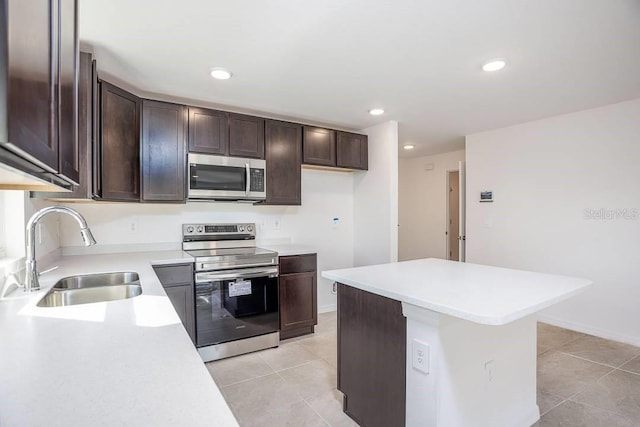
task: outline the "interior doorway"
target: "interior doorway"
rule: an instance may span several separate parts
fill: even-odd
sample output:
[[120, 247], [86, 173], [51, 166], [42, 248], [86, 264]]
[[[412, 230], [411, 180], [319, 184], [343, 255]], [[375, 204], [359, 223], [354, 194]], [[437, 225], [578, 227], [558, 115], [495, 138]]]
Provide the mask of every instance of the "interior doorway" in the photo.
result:
[[448, 171], [447, 176], [448, 204], [447, 215], [447, 260], [459, 261], [459, 247], [460, 241], [458, 238], [460, 226], [460, 174], [458, 170], [454, 171]]

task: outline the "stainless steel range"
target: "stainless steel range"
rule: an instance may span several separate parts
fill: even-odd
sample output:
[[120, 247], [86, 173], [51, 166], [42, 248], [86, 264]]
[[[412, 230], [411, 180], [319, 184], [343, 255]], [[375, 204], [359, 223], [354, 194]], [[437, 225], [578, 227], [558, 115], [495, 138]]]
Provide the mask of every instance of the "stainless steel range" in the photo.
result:
[[278, 252], [257, 248], [255, 242], [255, 223], [235, 223], [231, 224], [183, 224], [183, 250], [195, 257], [196, 344], [203, 361], [210, 361], [271, 347], [277, 347], [279, 343], [278, 280]]

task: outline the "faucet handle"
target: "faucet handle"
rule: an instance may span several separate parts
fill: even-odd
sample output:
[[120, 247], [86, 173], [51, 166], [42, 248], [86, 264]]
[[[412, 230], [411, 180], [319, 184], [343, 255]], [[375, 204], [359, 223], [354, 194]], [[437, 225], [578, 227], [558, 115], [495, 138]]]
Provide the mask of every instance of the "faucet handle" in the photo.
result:
[[42, 271], [38, 273], [38, 276], [40, 276], [55, 270], [59, 268], [59, 266], [55, 266], [48, 269]]

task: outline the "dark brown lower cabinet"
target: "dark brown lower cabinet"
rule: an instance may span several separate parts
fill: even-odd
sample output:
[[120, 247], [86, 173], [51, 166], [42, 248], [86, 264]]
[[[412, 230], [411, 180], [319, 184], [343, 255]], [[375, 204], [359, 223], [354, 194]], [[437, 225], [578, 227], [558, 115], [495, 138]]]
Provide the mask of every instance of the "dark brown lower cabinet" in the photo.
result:
[[344, 395], [343, 410], [362, 427], [400, 427], [405, 425], [406, 388], [406, 319], [403, 315], [400, 302], [339, 283], [338, 288], [338, 388]]
[[317, 323], [317, 254], [305, 254], [307, 255], [285, 256], [279, 258], [279, 288], [280, 310], [280, 339], [286, 339], [315, 332], [314, 327]]
[[195, 313], [193, 263], [187, 263], [185, 264], [173, 264], [153, 267], [155, 272], [164, 288], [165, 292], [169, 298], [190, 337], [195, 344], [196, 337], [195, 324]]

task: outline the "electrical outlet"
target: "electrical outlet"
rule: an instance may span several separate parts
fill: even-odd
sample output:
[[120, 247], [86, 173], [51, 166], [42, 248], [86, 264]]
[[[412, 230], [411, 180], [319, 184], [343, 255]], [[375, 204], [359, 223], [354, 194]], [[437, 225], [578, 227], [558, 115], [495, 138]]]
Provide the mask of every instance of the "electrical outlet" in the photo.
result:
[[416, 339], [414, 339], [412, 343], [412, 364], [413, 368], [422, 372], [429, 375], [429, 366], [430, 360], [429, 345]]
[[280, 218], [276, 218], [274, 221], [274, 230], [280, 230], [281, 225], [281, 221]]
[[131, 221], [130, 224], [129, 229], [131, 233], [137, 233], [138, 229], [138, 226], [137, 221]]

